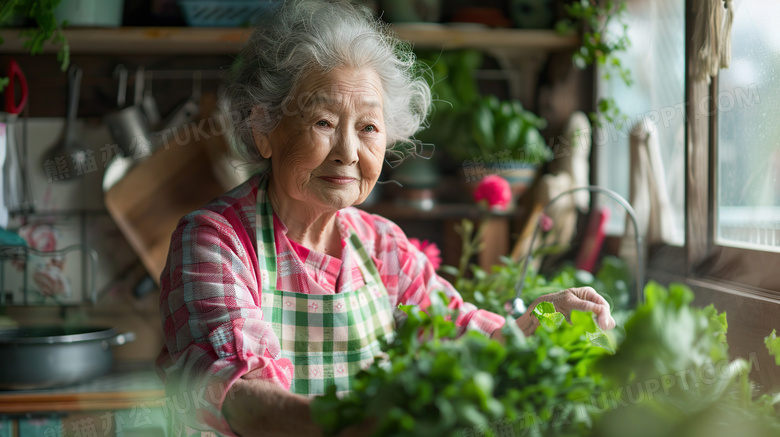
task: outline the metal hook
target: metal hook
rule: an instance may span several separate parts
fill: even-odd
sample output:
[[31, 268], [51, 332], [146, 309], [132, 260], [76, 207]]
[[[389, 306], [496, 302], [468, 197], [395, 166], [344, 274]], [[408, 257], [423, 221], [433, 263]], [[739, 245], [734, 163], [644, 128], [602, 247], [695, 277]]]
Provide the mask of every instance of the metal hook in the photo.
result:
[[134, 88], [134, 98], [133, 105], [140, 105], [142, 100], [144, 91], [145, 83], [145, 68], [142, 66], [138, 66], [136, 70]]
[[193, 72], [193, 84], [192, 95], [195, 100], [199, 99], [201, 95], [202, 89], [202, 70], [197, 70]]
[[125, 105], [126, 99], [127, 83], [128, 77], [128, 73], [127, 69], [124, 65], [120, 64], [115, 67], [113, 72], [113, 76], [119, 79], [119, 82], [117, 98], [117, 104], [119, 108]]

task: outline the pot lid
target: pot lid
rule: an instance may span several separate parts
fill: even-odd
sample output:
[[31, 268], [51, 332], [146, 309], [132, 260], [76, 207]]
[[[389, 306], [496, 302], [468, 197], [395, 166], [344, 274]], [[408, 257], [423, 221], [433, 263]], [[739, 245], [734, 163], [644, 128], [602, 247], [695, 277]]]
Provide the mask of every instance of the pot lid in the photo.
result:
[[76, 327], [72, 326], [32, 326], [28, 327], [22, 327], [4, 330], [0, 329], [0, 344], [43, 344], [66, 343], [107, 339], [117, 335], [117, 330], [114, 328], [87, 326]]

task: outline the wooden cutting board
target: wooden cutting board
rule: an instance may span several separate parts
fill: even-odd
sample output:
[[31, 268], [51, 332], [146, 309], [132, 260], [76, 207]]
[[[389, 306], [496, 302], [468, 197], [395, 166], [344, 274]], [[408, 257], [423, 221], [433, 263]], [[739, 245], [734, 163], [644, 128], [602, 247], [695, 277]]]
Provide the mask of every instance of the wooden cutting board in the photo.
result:
[[[167, 258], [171, 236], [180, 218], [204, 205], [209, 201], [230, 189], [221, 183], [216, 171], [213, 158], [227, 152], [228, 148], [225, 134], [204, 136], [195, 134], [196, 130], [191, 126], [179, 130], [179, 143], [170, 135], [165, 146], [157, 150], [149, 157], [133, 166], [126, 175], [106, 193], [104, 199], [106, 207], [119, 228], [140, 258], [151, 277], [158, 283]], [[216, 127], [213, 131], [208, 121], [202, 124], [201, 129], [207, 133], [227, 131], [218, 127], [220, 117], [211, 117], [216, 109], [216, 95], [204, 94], [201, 103], [201, 114], [196, 124], [203, 120], [211, 120]], [[189, 142], [185, 132], [189, 128]]]

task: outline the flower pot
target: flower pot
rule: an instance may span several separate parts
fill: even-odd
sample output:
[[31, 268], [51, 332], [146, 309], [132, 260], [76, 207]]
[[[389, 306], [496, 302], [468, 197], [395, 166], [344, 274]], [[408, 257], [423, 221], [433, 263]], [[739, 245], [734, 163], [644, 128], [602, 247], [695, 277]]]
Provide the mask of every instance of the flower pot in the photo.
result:
[[438, 168], [435, 162], [429, 159], [414, 156], [407, 159], [392, 170], [391, 179], [396, 181], [403, 186], [396, 201], [400, 204], [424, 210], [430, 210], [435, 205], [434, 194], [434, 190], [439, 184], [441, 180]]
[[382, 16], [384, 20], [391, 23], [412, 22], [436, 22], [439, 20], [441, 8], [441, 0], [385, 0], [381, 2]]
[[551, 0], [509, 0], [509, 6], [510, 14], [516, 27], [524, 29], [551, 29], [555, 20], [554, 2]]
[[516, 161], [513, 161], [503, 166], [499, 174], [509, 181], [513, 194], [516, 198], [522, 195], [533, 182], [540, 168], [539, 164]]
[[55, 8], [54, 13], [59, 23], [66, 19], [68, 26], [114, 27], [120, 27], [122, 23], [124, 0], [62, 0], [60, 4]]
[[463, 177], [472, 194], [481, 179], [488, 175], [497, 175], [503, 177], [509, 182], [512, 193], [515, 200], [520, 197], [533, 182], [541, 166], [540, 164], [523, 162], [524, 161], [498, 160], [491, 162], [478, 162], [475, 160], [466, 160], [463, 165]]

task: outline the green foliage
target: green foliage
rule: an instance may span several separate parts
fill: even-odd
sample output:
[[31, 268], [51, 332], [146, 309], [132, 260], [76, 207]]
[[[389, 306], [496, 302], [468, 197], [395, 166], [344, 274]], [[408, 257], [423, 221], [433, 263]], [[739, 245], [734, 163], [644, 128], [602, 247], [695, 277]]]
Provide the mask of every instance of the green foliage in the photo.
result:
[[[686, 369], [698, 369], [706, 364], [728, 359], [728, 347], [725, 341], [725, 326], [712, 306], [701, 310], [689, 305], [693, 298], [693, 294], [685, 285], [673, 284], [667, 289], [652, 280], [645, 287], [646, 303], [639, 306], [625, 326], [627, 336], [631, 341], [626, 341], [614, 357], [601, 363], [602, 368], [619, 381], [628, 383], [636, 379], [642, 381], [662, 375], [671, 374]], [[691, 390], [684, 394], [700, 396], [705, 392], [698, 390]], [[715, 388], [710, 385], [707, 389]]]
[[[629, 285], [631, 276], [625, 262], [615, 257], [605, 257], [599, 270], [596, 275], [577, 269], [570, 265], [563, 268], [550, 279], [530, 270], [525, 279], [522, 297], [526, 305], [530, 305], [539, 296], [574, 287], [592, 287], [607, 300], [618, 326], [622, 326], [627, 317], [630, 299]], [[515, 297], [515, 288], [522, 275], [522, 260], [515, 262], [508, 258], [502, 258], [502, 264], [492, 266], [489, 273], [474, 265], [470, 265], [471, 277], [460, 276], [454, 281], [454, 285], [466, 301], [473, 303], [479, 308], [500, 314], [508, 314], [506, 303]], [[454, 271], [450, 268], [444, 272]]]
[[471, 135], [478, 148], [479, 154], [476, 149], [471, 151], [472, 155], [468, 157], [497, 155], [501, 151], [509, 151], [512, 160], [538, 164], [550, 161], [553, 157], [553, 151], [547, 147], [539, 129], [544, 129], [547, 124], [545, 120], [528, 111], [524, 110], [521, 103], [516, 100], [500, 102], [496, 96], [484, 96], [471, 110]]
[[[573, 63], [577, 68], [584, 69], [592, 65], [597, 65], [603, 77], [606, 81], [613, 77], [619, 77], [627, 86], [631, 86], [633, 82], [631, 71], [622, 64], [618, 54], [626, 51], [631, 45], [627, 32], [627, 26], [625, 22], [626, 0], [607, 0], [603, 1], [587, 0], [573, 0], [570, 4], [564, 5], [569, 18], [562, 20], [556, 24], [557, 31], [562, 34], [569, 33], [574, 30], [582, 30], [582, 44], [579, 51], [573, 55]], [[597, 112], [589, 114], [593, 124], [599, 125], [602, 118], [610, 122], [615, 122], [624, 117], [613, 98], [599, 98], [597, 105]]]
[[769, 353], [774, 357], [777, 365], [780, 366], [780, 338], [778, 338], [776, 334], [776, 330], [773, 330], [771, 334], [767, 337], [766, 337], [764, 341]]
[[546, 121], [524, 108], [518, 100], [499, 101], [495, 96], [480, 96], [475, 77], [476, 71], [483, 62], [483, 54], [474, 50], [418, 53], [418, 59], [422, 65], [428, 66], [429, 73], [426, 78], [434, 96], [433, 111], [430, 117], [430, 127], [420, 132], [417, 137], [420, 141], [437, 144], [449, 151], [452, 156], [459, 160], [490, 156], [506, 151], [511, 160], [533, 163], [542, 163], [552, 159], [552, 151], [547, 147], [539, 130], [546, 128]]
[[426, 313], [415, 307], [401, 307], [408, 316], [393, 342], [387, 346], [387, 356], [356, 376], [354, 391], [339, 399], [332, 388], [326, 395], [314, 399], [312, 406], [313, 416], [330, 435], [370, 417], [377, 419], [376, 436], [461, 436], [468, 429], [494, 430], [501, 427], [513, 427], [517, 433], [533, 430], [534, 435], [582, 435], [592, 426], [587, 407], [576, 402], [603, 385], [600, 376], [591, 370], [596, 360], [608, 352], [589, 341], [597, 330], [591, 313], [574, 313], [571, 325], [561, 318], [527, 339], [510, 319], [503, 329], [505, 345], [476, 332], [468, 332], [460, 337], [442, 297], [436, 296]]
[[[471, 257], [482, 249], [482, 226], [475, 231], [474, 224], [465, 218], [456, 229], [462, 240], [461, 255], [458, 268], [450, 266], [442, 266], [441, 271], [454, 277], [453, 284], [465, 300], [474, 304], [479, 308], [503, 315], [511, 312], [506, 303], [515, 298], [517, 284], [523, 276], [523, 259], [515, 261], [507, 257], [501, 257], [501, 264], [491, 266], [490, 271], [486, 271], [475, 265], [469, 263]], [[610, 305], [611, 312], [618, 325], [622, 326], [627, 315], [630, 299], [629, 286], [631, 275], [625, 262], [615, 257], [607, 257], [602, 259], [600, 270], [595, 276], [586, 271], [578, 270], [571, 266], [566, 266], [550, 279], [530, 270], [524, 279], [522, 299], [527, 306], [540, 296], [574, 287], [592, 287], [604, 297]], [[556, 252], [556, 248], [542, 247], [533, 254], [537, 258], [542, 254]]]
[[[70, 52], [68, 43], [62, 32], [62, 28], [67, 23], [58, 23], [54, 14], [54, 10], [61, 0], [5, 0], [0, 7], [0, 23], [7, 23], [14, 17], [21, 17], [35, 22], [35, 27], [22, 29], [19, 34], [27, 40], [22, 45], [33, 55], [43, 53], [44, 45], [49, 42], [60, 46], [57, 56], [62, 72], [68, 68], [70, 61]], [[0, 78], [0, 91], [9, 84], [7, 78]], [[0, 37], [0, 44], [4, 43]]]
[[549, 302], [541, 302], [534, 308], [533, 312], [540, 322], [543, 328], [551, 332], [559, 328], [561, 324], [565, 319], [561, 313], [556, 312], [554, 305]]
[[[683, 284], [671, 284], [668, 289], [652, 281], [645, 286], [646, 301], [627, 317], [625, 340], [616, 348], [612, 337], [598, 328], [592, 314], [573, 311], [568, 322], [549, 304], [541, 303], [533, 313], [542, 323], [533, 336], [525, 338], [510, 318], [503, 329], [505, 345], [472, 331], [459, 337], [443, 296], [434, 296], [426, 313], [415, 307], [401, 307], [409, 315], [382, 358], [357, 376], [354, 390], [339, 400], [333, 389], [312, 401], [312, 415], [330, 435], [372, 417], [377, 423], [375, 436], [421, 436], [503, 435], [620, 437], [624, 436], [723, 437], [737, 435], [768, 437], [780, 434], [780, 422], [774, 409], [780, 404], [780, 395], [757, 396], [748, 378], [750, 364], [741, 359], [729, 361], [725, 335], [727, 327], [725, 313], [719, 313], [712, 307], [692, 308], [693, 293]], [[766, 340], [769, 350], [777, 352], [777, 339], [775, 331]], [[613, 273], [622, 270], [614, 262], [601, 270]]]
[[605, 356], [596, 366], [608, 382], [609, 392], [632, 389], [635, 402], [626, 402], [626, 396], [621, 400], [629, 405], [611, 409], [599, 418], [596, 433], [603, 437], [621, 436], [629, 433], [633, 436], [726, 436], [733, 435], [768, 436], [780, 433], [780, 424], [773, 408], [780, 397], [763, 396], [754, 400], [755, 395], [748, 377], [750, 365], [740, 358], [730, 362], [725, 337], [727, 326], [725, 313], [719, 313], [711, 306], [704, 308], [692, 307], [693, 293], [686, 285], [671, 284], [668, 289], [652, 281], [645, 287], [646, 302], [638, 307], [626, 324], [626, 339], [613, 356]]

